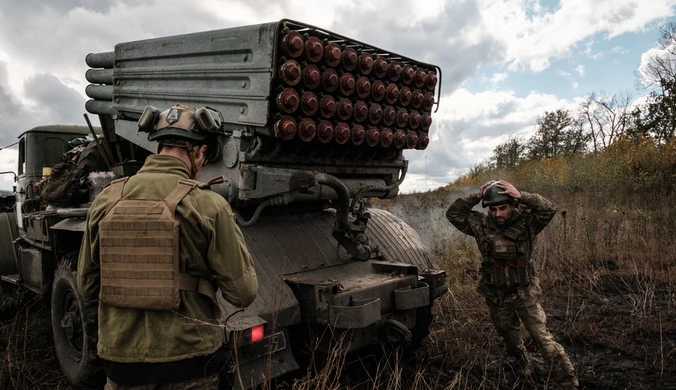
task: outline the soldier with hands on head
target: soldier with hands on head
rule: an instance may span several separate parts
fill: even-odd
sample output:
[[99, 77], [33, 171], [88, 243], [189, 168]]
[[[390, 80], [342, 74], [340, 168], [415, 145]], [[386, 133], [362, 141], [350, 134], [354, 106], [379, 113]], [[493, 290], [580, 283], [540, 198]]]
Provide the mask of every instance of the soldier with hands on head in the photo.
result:
[[177, 105], [161, 113], [152, 107], [147, 108], [139, 121], [140, 131], [149, 131], [148, 140], [158, 142], [157, 153], [148, 157], [137, 175], [115, 181], [95, 199], [90, 209], [78, 264], [78, 287], [86, 303], [98, 305], [98, 355], [103, 361], [107, 379], [106, 389], [218, 389], [220, 372], [223, 367], [223, 328], [216, 323], [219, 313], [214, 289], [219, 287], [224, 299], [236, 306], [246, 307], [255, 299], [258, 285], [252, 260], [228, 202], [205, 185], [193, 180], [202, 167], [218, 153], [217, 141], [222, 117], [214, 110]]
[[[507, 351], [516, 361], [517, 369], [523, 376], [531, 376], [532, 370], [529, 357], [525, 348], [520, 328], [522, 322], [550, 367], [552, 376], [563, 389], [577, 389], [578, 383], [574, 369], [562, 346], [556, 342], [546, 326], [546, 315], [539, 301], [542, 290], [534, 271], [532, 255], [534, 238], [547, 226], [556, 213], [556, 205], [539, 195], [517, 190], [511, 183], [504, 181], [490, 181], [481, 186], [478, 193], [456, 200], [449, 208], [446, 214], [449, 221], [462, 232], [475, 238], [482, 256], [481, 279], [477, 289], [486, 299], [491, 319], [498, 333], [504, 340]], [[480, 202], [489, 209], [488, 214], [471, 210]]]

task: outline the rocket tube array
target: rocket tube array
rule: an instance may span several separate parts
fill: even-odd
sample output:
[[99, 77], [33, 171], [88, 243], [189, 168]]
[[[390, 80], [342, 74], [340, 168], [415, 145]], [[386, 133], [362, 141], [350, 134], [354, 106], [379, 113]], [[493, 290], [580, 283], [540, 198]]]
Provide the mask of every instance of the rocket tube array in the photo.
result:
[[426, 149], [429, 143], [428, 131], [432, 124], [431, 110], [435, 102], [434, 93], [438, 81], [436, 71], [423, 68], [404, 60], [375, 54], [367, 47], [356, 45], [343, 45], [293, 30], [283, 29], [280, 45], [275, 93], [274, 133], [276, 137], [286, 140], [297, 138], [303, 142], [335, 143], [341, 145], [351, 144], [355, 146], [406, 149]]

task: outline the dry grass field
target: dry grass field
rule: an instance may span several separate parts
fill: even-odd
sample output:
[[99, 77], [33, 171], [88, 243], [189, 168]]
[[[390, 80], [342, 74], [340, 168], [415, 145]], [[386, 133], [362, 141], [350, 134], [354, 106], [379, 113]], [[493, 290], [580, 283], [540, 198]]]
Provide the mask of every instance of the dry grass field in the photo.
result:
[[[644, 198], [627, 199], [621, 204], [602, 204], [595, 195], [542, 193], [559, 205], [559, 213], [538, 238], [534, 255], [544, 291], [542, 303], [548, 315], [549, 327], [573, 361], [584, 389], [676, 389], [676, 226], [676, 198], [669, 196], [654, 204]], [[555, 388], [548, 383], [548, 375], [534, 345], [527, 345], [540, 365], [540, 374], [529, 383], [520, 383], [511, 372], [498, 336], [492, 327], [482, 298], [475, 290], [480, 257], [474, 241], [453, 228], [445, 217], [445, 209], [456, 198], [470, 193], [475, 188], [451, 191], [441, 190], [431, 193], [401, 196], [396, 201], [379, 203], [415, 227], [448, 274], [449, 293], [436, 305], [433, 329], [422, 358], [430, 375], [416, 388], [461, 389]]]
[[[540, 193], [557, 204], [560, 210], [548, 227], [538, 236], [534, 257], [544, 292], [542, 303], [548, 315], [549, 328], [568, 353], [576, 368], [583, 389], [676, 389], [676, 197], [674, 193], [675, 147], [665, 156], [664, 149], [624, 150], [621, 145], [603, 155], [577, 159], [545, 161], [525, 166], [514, 172], [489, 172], [473, 177], [467, 177], [445, 188], [426, 193], [402, 195], [391, 201], [377, 201], [372, 205], [391, 211], [416, 229], [440, 266], [447, 271], [449, 292], [435, 303], [431, 334], [413, 358], [377, 352], [359, 358], [336, 351], [327, 357], [328, 365], [286, 382], [289, 386], [298, 389], [538, 389], [557, 388], [550, 382], [547, 369], [532, 343], [526, 343], [535, 361], [536, 375], [526, 382], [514, 375], [499, 338], [491, 325], [483, 298], [475, 291], [480, 260], [474, 240], [456, 231], [445, 218], [445, 211], [452, 201], [473, 191], [487, 178], [502, 178], [513, 181], [519, 189]], [[49, 315], [45, 303], [29, 295], [4, 289], [0, 304], [0, 389], [69, 389], [59, 370], [52, 344]]]

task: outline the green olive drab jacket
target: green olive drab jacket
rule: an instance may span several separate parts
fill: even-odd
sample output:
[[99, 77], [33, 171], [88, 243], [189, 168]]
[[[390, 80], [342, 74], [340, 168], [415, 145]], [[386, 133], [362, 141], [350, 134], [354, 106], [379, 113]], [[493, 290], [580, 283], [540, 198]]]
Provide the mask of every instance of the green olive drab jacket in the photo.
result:
[[[98, 309], [98, 355], [105, 360], [123, 363], [160, 363], [176, 361], [214, 353], [222, 346], [224, 331], [216, 322], [217, 311], [209, 297], [190, 291], [181, 291], [181, 305], [177, 311], [144, 310], [114, 307], [100, 303]], [[234, 215], [226, 199], [211, 191], [195, 188], [177, 206], [175, 216], [180, 225], [179, 242], [180, 272], [197, 277], [214, 276], [225, 300], [236, 306], [244, 307], [249, 305], [256, 296], [258, 285], [252, 259], [246, 247], [241, 231], [235, 223]], [[183, 161], [175, 157], [162, 155], [151, 155], [147, 159], [142, 169], [128, 180], [121, 198], [163, 200], [179, 180], [189, 178], [189, 169]], [[109, 190], [105, 189], [94, 201], [90, 209], [78, 263], [78, 287], [86, 303], [98, 302], [100, 275], [99, 240], [98, 225], [105, 215]]]

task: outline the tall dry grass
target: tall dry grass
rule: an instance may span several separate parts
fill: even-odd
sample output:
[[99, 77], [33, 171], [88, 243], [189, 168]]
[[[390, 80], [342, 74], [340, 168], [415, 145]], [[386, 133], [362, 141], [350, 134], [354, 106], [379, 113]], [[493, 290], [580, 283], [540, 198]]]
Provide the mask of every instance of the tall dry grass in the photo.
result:
[[600, 154], [556, 158], [526, 163], [511, 171], [485, 171], [475, 176], [466, 176], [451, 185], [433, 192], [401, 196], [392, 201], [376, 202], [378, 207], [386, 208], [414, 227], [447, 274], [450, 292], [436, 304], [436, 319], [428, 345], [428, 360], [444, 362], [440, 371], [448, 373], [444, 387], [449, 389], [536, 388], [549, 387], [549, 382], [542, 375], [530, 383], [523, 383], [513, 377], [499, 339], [490, 323], [483, 299], [475, 290], [481, 259], [474, 239], [457, 231], [445, 218], [445, 211], [454, 200], [477, 190], [483, 182], [493, 179], [509, 180], [522, 190], [541, 194], [558, 204], [559, 211], [547, 228], [538, 236], [533, 256], [544, 290], [543, 305], [548, 313], [549, 327], [571, 356], [584, 383], [590, 388], [614, 388], [624, 382], [623, 388], [676, 388], [676, 142], [659, 146], [646, 139], [633, 140], [622, 139]]

